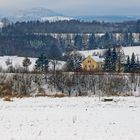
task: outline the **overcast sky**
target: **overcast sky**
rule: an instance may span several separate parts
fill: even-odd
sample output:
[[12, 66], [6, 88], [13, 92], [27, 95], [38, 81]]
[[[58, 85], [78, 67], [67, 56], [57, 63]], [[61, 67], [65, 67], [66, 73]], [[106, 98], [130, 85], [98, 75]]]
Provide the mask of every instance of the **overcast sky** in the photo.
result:
[[0, 9], [15, 10], [20, 10], [27, 9], [35, 7], [44, 7], [55, 11], [61, 13], [65, 15], [73, 16], [84, 15], [140, 15], [140, 0], [0, 0]]

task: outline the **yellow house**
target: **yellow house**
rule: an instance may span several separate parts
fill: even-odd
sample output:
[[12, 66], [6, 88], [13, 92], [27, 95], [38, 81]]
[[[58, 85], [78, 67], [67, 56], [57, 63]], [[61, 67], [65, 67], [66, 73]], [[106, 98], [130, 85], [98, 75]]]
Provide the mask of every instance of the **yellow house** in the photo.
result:
[[88, 71], [96, 71], [94, 70], [98, 71], [102, 70], [104, 61], [104, 59], [99, 57], [100, 56], [93, 56], [89, 55], [87, 58], [86, 57], [82, 63], [83, 70]]

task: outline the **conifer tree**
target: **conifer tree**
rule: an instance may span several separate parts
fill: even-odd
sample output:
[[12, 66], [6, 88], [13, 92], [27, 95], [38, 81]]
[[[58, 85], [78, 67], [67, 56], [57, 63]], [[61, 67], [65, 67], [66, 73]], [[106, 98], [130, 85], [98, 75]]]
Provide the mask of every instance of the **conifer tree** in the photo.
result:
[[35, 66], [36, 70], [44, 72], [47, 72], [48, 70], [49, 65], [49, 61], [45, 55], [43, 54], [41, 54], [37, 60]]
[[116, 48], [114, 47], [112, 52], [111, 55], [111, 60], [112, 66], [111, 71], [114, 72], [116, 71], [117, 61], [117, 55]]
[[88, 48], [89, 50], [96, 49], [97, 48], [96, 39], [94, 34], [93, 34], [89, 37]]
[[70, 71], [80, 71], [81, 70], [82, 56], [79, 54], [75, 52], [72, 54], [71, 54], [67, 60], [67, 70]]
[[137, 57], [136, 64], [136, 72], [140, 72], [140, 64], [139, 57]]
[[76, 35], [76, 37], [74, 39], [74, 45], [78, 48], [76, 49], [81, 50], [82, 46], [82, 36], [78, 35]]
[[131, 72], [134, 72], [136, 67], [136, 64], [135, 55], [136, 54], [132, 53], [131, 62], [130, 66]]
[[104, 71], [109, 72], [113, 71], [112, 70], [112, 55], [110, 47], [105, 54], [105, 60], [104, 67]]
[[127, 62], [125, 66], [125, 72], [130, 72], [130, 57], [128, 56], [127, 58]]

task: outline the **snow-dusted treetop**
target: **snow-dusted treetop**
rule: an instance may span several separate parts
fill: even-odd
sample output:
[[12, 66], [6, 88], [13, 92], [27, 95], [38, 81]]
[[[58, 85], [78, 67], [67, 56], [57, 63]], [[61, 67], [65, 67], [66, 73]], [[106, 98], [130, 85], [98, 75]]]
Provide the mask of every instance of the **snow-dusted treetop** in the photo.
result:
[[67, 20], [68, 21], [72, 20], [72, 18], [61, 16], [52, 16], [48, 17], [43, 17], [42, 16], [41, 21], [47, 21], [51, 22], [62, 21]]
[[0, 23], [0, 28], [4, 27], [3, 26], [3, 23], [1, 21]]

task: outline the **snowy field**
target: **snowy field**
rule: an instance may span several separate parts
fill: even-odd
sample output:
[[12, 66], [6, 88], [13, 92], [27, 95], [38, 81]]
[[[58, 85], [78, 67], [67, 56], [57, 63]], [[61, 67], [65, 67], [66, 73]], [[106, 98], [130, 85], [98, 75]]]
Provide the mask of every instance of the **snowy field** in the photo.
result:
[[[8, 60], [13, 64], [11, 65], [15, 68], [23, 67], [23, 63], [22, 65], [24, 59], [26, 59], [24, 57], [12, 56], [0, 56], [0, 67], [5, 70], [9, 69], [8, 68], [7, 64], [6, 66], [6, 61]], [[30, 58], [29, 56], [30, 62], [31, 60], [31, 65], [29, 66], [29, 70], [32, 71], [35, 67], [35, 63], [37, 59], [38, 58]], [[57, 63], [56, 68], [58, 71], [59, 69], [63, 69], [63, 68], [65, 64], [65, 62], [63, 61], [58, 61], [58, 65]], [[49, 68], [50, 70], [53, 69], [53, 66], [51, 62], [49, 64]]]
[[54, 98], [40, 97], [38, 98], [34, 98], [16, 99], [12, 102], [4, 102], [1, 98], [0, 103], [0, 139], [3, 140], [140, 140], [140, 98], [130, 97], [115, 97], [113, 102], [99, 102], [99, 99], [95, 97], [78, 97]]
[[[136, 56], [137, 59], [137, 56], [140, 60], [140, 46], [128, 46], [126, 47], [122, 47], [122, 49], [123, 51], [126, 56], [130, 56], [131, 58], [133, 52]], [[89, 57], [87, 56], [95, 54], [99, 54], [103, 55], [104, 54], [106, 50], [104, 49], [97, 49], [93, 50], [89, 50], [81, 51], [77, 51], [86, 57]]]

